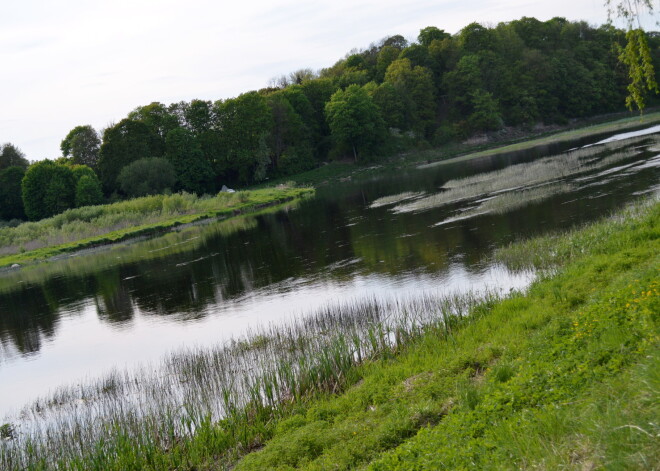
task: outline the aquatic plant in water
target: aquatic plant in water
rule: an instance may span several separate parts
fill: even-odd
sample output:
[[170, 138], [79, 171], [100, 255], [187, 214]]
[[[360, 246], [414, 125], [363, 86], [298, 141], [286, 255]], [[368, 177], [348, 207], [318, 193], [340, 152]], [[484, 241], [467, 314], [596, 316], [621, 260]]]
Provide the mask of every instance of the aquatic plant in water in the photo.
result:
[[[616, 173], [611, 167], [629, 159], [640, 152], [629, 140], [610, 142], [602, 145], [585, 147], [528, 163], [512, 165], [503, 169], [449, 181], [443, 185], [440, 192], [410, 201], [398, 204], [390, 210], [396, 213], [418, 212], [458, 203], [472, 204], [467, 211], [465, 209], [441, 223], [447, 223], [466, 218], [488, 213], [502, 214], [528, 204], [530, 200], [538, 202], [558, 194], [572, 191], [595, 180], [605, 178], [604, 172]], [[646, 142], [651, 141], [650, 145], [656, 145], [660, 140], [660, 136], [643, 137]], [[620, 166], [616, 171], [624, 171], [629, 166]]]
[[492, 302], [500, 296], [492, 290], [455, 295], [426, 294], [415, 298], [389, 301], [365, 300], [327, 306], [319, 311], [281, 326], [267, 326], [213, 349], [192, 349], [171, 354], [156, 367], [149, 365], [133, 371], [115, 371], [98, 380], [75, 386], [64, 387], [24, 408], [18, 416], [10, 419], [11, 437], [0, 446], [0, 468], [5, 469], [20, 469], [90, 458], [91, 455], [112, 454], [124, 439], [137, 447], [166, 449], [179, 439], [205, 430], [218, 420], [250, 423], [249, 416], [265, 410], [273, 413], [290, 402], [323, 391], [339, 392], [349, 381], [352, 368], [365, 360], [390, 355], [412, 340], [432, 330], [446, 335], [479, 303]]

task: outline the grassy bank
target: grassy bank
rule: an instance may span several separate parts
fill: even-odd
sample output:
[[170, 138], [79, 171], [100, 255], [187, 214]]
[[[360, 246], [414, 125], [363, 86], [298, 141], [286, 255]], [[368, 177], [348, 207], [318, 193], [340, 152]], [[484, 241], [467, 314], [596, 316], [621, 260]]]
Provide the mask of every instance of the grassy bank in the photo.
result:
[[163, 374], [116, 374], [87, 387], [68, 388], [26, 410], [23, 417], [33, 417], [32, 425], [4, 427], [5, 445], [0, 447], [0, 465], [7, 469], [319, 469], [441, 469], [584, 468], [645, 469], [660, 463], [658, 436], [658, 314], [660, 310], [660, 203], [650, 202], [622, 212], [602, 222], [570, 233], [537, 239], [500, 250], [496, 257], [515, 268], [542, 267], [545, 275], [524, 294], [514, 294], [500, 301], [493, 297], [428, 298], [391, 303], [377, 302], [334, 306], [282, 329], [265, 329], [216, 350], [178, 354], [167, 360]]
[[[481, 143], [473, 143], [469, 141], [462, 143], [453, 142], [436, 148], [425, 150], [413, 150], [397, 155], [374, 164], [374, 166], [396, 169], [419, 165], [426, 166], [443, 165], [504, 153], [521, 151], [551, 144], [569, 143], [578, 139], [612, 133], [623, 132], [660, 123], [660, 112], [650, 112], [641, 120], [638, 115], [614, 118], [604, 122], [596, 122], [589, 120], [562, 127], [555, 128], [550, 131], [530, 131], [522, 137], [509, 138], [505, 135], [489, 139]], [[319, 168], [285, 178], [300, 184], [319, 186], [331, 182], [370, 171], [371, 167], [360, 166], [345, 162], [333, 162]], [[268, 185], [280, 182], [280, 180], [275, 180]]]
[[21, 264], [50, 257], [62, 253], [120, 241], [142, 235], [147, 235], [166, 231], [174, 227], [210, 218], [222, 218], [253, 211], [260, 208], [290, 200], [312, 193], [313, 189], [283, 186], [235, 193], [220, 193], [215, 196], [198, 197], [193, 194], [158, 195], [139, 198], [107, 205], [92, 206], [68, 210], [53, 217], [36, 222], [26, 222], [16, 227], [0, 229], [0, 267], [16, 263]]

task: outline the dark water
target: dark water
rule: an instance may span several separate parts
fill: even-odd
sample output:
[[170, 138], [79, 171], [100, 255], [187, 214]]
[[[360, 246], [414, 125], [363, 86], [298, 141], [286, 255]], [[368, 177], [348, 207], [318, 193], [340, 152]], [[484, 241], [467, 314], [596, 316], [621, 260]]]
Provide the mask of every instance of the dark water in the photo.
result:
[[[521, 238], [570, 227], [598, 218], [644, 194], [657, 193], [660, 182], [660, 139], [654, 134], [599, 145], [545, 162], [535, 151], [434, 167], [385, 173], [367, 172], [362, 177], [318, 190], [316, 197], [281, 211], [190, 228], [166, 236], [53, 262], [29, 269], [0, 274], [0, 417], [55, 387], [98, 376], [109, 370], [157, 360], [167, 352], [184, 347], [210, 345], [246, 331], [249, 327], [309, 313], [325, 304], [366, 297], [398, 297], [438, 291], [451, 292], [488, 287], [506, 289], [526, 286], [532, 275], [514, 274], [488, 261], [493, 248]], [[378, 199], [412, 191], [417, 196], [388, 204]], [[573, 156], [585, 165], [569, 169]], [[456, 185], [452, 180], [473, 177]]]

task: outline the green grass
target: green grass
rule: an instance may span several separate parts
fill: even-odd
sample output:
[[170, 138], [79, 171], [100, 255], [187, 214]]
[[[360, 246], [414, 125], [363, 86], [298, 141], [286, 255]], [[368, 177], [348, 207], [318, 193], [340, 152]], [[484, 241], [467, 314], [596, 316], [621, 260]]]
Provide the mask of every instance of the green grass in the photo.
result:
[[561, 129], [539, 134], [532, 131], [525, 137], [509, 140], [498, 140], [484, 144], [475, 144], [454, 142], [426, 150], [411, 150], [372, 163], [367, 166], [356, 165], [348, 162], [331, 162], [320, 167], [303, 173], [273, 180], [254, 187], [260, 188], [290, 181], [296, 184], [319, 186], [338, 180], [344, 180], [370, 171], [373, 167], [396, 170], [402, 167], [436, 165], [441, 165], [471, 160], [476, 158], [510, 152], [521, 151], [544, 145], [560, 143], [569, 143], [577, 139], [595, 135], [621, 132], [643, 127], [649, 127], [660, 122], [660, 112], [650, 112], [641, 119], [638, 115], [630, 116], [604, 122], [595, 123], [590, 119]]
[[660, 122], [660, 112], [645, 114], [642, 120], [639, 116], [632, 116], [602, 123], [579, 126], [575, 128], [547, 133], [535, 138], [525, 138], [509, 143], [487, 144], [481, 149], [476, 146], [469, 146], [458, 144], [451, 144], [447, 146], [422, 152], [415, 154], [414, 160], [419, 162], [426, 161], [426, 165], [438, 165], [461, 162], [478, 158], [497, 154], [527, 150], [534, 147], [565, 142], [569, 143], [574, 140], [590, 136], [628, 131], [642, 127], [649, 127]]
[[92, 206], [68, 210], [56, 216], [36, 222], [27, 222], [11, 228], [0, 228], [0, 267], [16, 263], [21, 264], [51, 257], [58, 254], [125, 240], [139, 236], [167, 231], [174, 227], [210, 218], [222, 218], [253, 211], [268, 205], [276, 204], [312, 193], [313, 189], [282, 186], [235, 193], [220, 193], [213, 197], [198, 197], [193, 194], [184, 193], [143, 197], [107, 205]]
[[449, 336], [424, 335], [394, 359], [366, 364], [360, 370], [361, 382], [340, 396], [322, 399], [310, 404], [278, 429], [265, 448], [244, 458], [235, 469], [421, 469], [515, 469], [520, 468], [567, 469], [647, 469], [658, 464], [658, 316], [660, 312], [659, 257], [660, 204], [655, 204], [571, 234], [574, 253], [565, 258], [559, 273], [536, 283], [526, 295], [517, 295], [490, 308], [476, 310], [463, 328]]
[[[350, 305], [345, 308], [329, 307], [327, 311], [283, 330], [267, 330], [215, 352], [200, 352], [172, 357], [167, 375], [156, 375], [154, 382], [119, 374], [85, 390], [81, 402], [108, 414], [102, 421], [85, 415], [76, 403], [76, 387], [38, 405], [35, 417], [46, 417], [49, 409], [62, 410], [69, 402], [80, 415], [59, 420], [51, 430], [42, 424], [31, 438], [19, 434], [0, 449], [0, 463], [7, 469], [228, 469], [244, 470], [339, 469], [652, 469], [658, 465], [658, 317], [660, 310], [660, 204], [653, 200], [600, 222], [547, 240], [517, 253], [515, 265], [551, 267], [525, 294], [513, 294], [507, 299], [453, 304], [440, 300], [419, 299], [412, 303]], [[136, 415], [122, 397], [145, 393], [166, 398], [174, 384], [186, 388], [195, 386], [205, 399], [225, 402], [224, 419], [214, 419], [192, 394], [183, 394], [183, 404], [166, 400], [155, 408], [162, 415]], [[208, 386], [224, 374], [232, 388], [220, 385], [219, 393]], [[470, 315], [450, 315], [468, 309]], [[549, 252], [538, 260], [539, 251]]]

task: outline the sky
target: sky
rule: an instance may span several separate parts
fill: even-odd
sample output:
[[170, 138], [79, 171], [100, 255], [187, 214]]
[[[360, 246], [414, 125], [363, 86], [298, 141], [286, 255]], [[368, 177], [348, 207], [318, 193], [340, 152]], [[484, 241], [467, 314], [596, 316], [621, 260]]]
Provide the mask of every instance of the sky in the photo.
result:
[[135, 108], [156, 101], [166, 104], [195, 99], [215, 100], [228, 98], [267, 86], [270, 79], [303, 68], [319, 69], [330, 66], [354, 48], [365, 48], [384, 37], [400, 34], [412, 41], [425, 26], [435, 26], [453, 34], [474, 20], [487, 26], [529, 15], [543, 21], [558, 16], [599, 25], [607, 21], [604, 0], [395, 0], [336, 0], [330, 1], [272, 0], [267, 1], [169, 0], [0, 0], [0, 144], [10, 142], [23, 151], [30, 160], [60, 157], [60, 141], [77, 125], [89, 124], [99, 130], [119, 121]]

